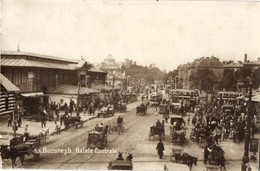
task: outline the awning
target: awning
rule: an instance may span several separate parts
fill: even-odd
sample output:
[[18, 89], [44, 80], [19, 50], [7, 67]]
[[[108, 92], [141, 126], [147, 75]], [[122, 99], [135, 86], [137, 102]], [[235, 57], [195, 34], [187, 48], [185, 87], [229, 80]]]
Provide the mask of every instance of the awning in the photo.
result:
[[21, 96], [26, 97], [40, 97], [44, 96], [44, 93], [42, 92], [36, 92], [32, 93], [22, 93]]
[[0, 73], [0, 83], [7, 91], [8, 92], [18, 92], [21, 90], [16, 86], [3, 75]]

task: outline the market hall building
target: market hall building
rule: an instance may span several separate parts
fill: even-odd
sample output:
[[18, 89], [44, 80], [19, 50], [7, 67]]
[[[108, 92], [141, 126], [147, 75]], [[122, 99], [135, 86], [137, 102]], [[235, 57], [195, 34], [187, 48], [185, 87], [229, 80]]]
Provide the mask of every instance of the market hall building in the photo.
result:
[[18, 50], [16, 51], [1, 51], [1, 73], [16, 86], [20, 89], [18, 108], [22, 107], [25, 111], [33, 114], [37, 109], [40, 104], [45, 104], [49, 103], [51, 96], [63, 95], [67, 95], [68, 98], [72, 96], [77, 96], [78, 92], [78, 83], [83, 80], [86, 81], [88, 91], [79, 91], [79, 95], [80, 97], [79, 101], [92, 92], [91, 88], [91, 83], [97, 80], [102, 84], [105, 84], [106, 78], [107, 73], [103, 71], [99, 70], [93, 68], [92, 65], [83, 59], [79, 60], [73, 60], [50, 56], [33, 53], [23, 52]]

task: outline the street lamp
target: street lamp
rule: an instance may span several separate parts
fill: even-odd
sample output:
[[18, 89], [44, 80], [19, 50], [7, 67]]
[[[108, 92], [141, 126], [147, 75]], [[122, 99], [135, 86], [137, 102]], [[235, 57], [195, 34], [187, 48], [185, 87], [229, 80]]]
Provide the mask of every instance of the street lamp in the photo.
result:
[[174, 81], [175, 85], [175, 89], [176, 89], [176, 85], [178, 76], [175, 76], [175, 80]]
[[130, 76], [127, 76], [127, 93], [129, 90], [129, 88]]
[[253, 112], [252, 107], [252, 85], [253, 87], [251, 80], [249, 86], [250, 87], [249, 96], [248, 106], [247, 115], [246, 126], [245, 137], [244, 154], [243, 158], [242, 159], [241, 171], [246, 171], [247, 167], [246, 165], [249, 161], [249, 148], [250, 134], [251, 120], [252, 110]]

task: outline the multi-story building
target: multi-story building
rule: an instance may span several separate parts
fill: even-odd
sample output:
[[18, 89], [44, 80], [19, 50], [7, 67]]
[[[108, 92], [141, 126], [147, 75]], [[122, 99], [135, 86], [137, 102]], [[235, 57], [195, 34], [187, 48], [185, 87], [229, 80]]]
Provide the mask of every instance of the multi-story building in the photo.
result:
[[[247, 58], [247, 54], [245, 54], [244, 58], [244, 62], [240, 61], [236, 62], [232, 61], [225, 61], [221, 62], [218, 58], [211, 56], [213, 57], [208, 57], [204, 58], [204, 57], [195, 60], [191, 63], [189, 63], [181, 65], [177, 68], [178, 72], [178, 76], [179, 80], [182, 80], [184, 90], [185, 89], [189, 89], [191, 88], [191, 84], [190, 77], [192, 73], [199, 69], [207, 69], [212, 70], [216, 78], [216, 83], [221, 81], [224, 75], [224, 71], [227, 70], [233, 70], [234, 72], [241, 69], [246, 67], [250, 67], [255, 69], [260, 67], [260, 58], [257, 59], [259, 60], [253, 61], [248, 61]], [[239, 80], [237, 80], [237, 89], [241, 89], [244, 85], [243, 81]]]
[[194, 60], [192, 63], [189, 63], [181, 65], [177, 68], [178, 70], [178, 79], [182, 81], [183, 87], [185, 89], [191, 89], [191, 83], [190, 78], [191, 74], [199, 69], [208, 69], [212, 71], [213, 71], [214, 75], [216, 78], [216, 80], [214, 81], [218, 82], [222, 80], [224, 70], [223, 65], [219, 60], [219, 59], [213, 56], [211, 57], [203, 57], [199, 59]]

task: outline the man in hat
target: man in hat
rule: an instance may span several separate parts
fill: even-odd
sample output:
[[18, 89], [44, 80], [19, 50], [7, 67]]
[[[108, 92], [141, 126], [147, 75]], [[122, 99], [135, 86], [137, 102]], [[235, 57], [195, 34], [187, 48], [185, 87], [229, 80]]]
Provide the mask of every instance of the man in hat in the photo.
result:
[[160, 139], [157, 145], [156, 149], [158, 153], [160, 159], [164, 158], [163, 157], [163, 152], [165, 149], [164, 148], [164, 144], [162, 143], [162, 139]]

